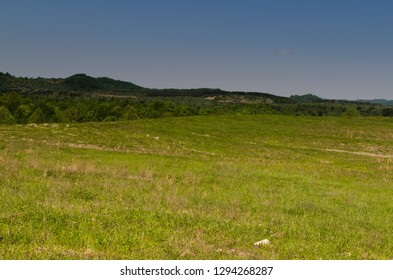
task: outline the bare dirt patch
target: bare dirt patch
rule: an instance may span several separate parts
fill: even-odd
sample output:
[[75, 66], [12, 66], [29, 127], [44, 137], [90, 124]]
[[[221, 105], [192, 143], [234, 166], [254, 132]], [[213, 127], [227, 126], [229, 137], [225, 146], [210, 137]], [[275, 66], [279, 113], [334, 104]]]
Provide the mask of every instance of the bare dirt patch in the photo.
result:
[[344, 153], [356, 155], [367, 156], [371, 157], [388, 158], [393, 158], [393, 155], [387, 155], [383, 154], [371, 153], [359, 151], [340, 150], [338, 149], [322, 149], [322, 150], [330, 152]]

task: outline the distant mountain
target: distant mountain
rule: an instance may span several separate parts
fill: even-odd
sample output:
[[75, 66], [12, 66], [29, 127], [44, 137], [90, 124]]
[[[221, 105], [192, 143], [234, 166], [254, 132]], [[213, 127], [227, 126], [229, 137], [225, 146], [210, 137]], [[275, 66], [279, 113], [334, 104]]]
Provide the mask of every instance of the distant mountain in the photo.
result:
[[368, 103], [380, 104], [386, 106], [393, 106], [393, 100], [379, 99], [373, 99], [369, 100], [363, 99], [360, 99], [356, 100], [357, 102]]
[[193, 97], [197, 97], [221, 103], [264, 103], [268, 104], [323, 103], [359, 104], [367, 103], [380, 104], [386, 106], [393, 106], [393, 100], [378, 99], [370, 100], [358, 100], [354, 101], [344, 100], [331, 100], [322, 98], [312, 94], [296, 95], [285, 97], [260, 92], [226, 91], [219, 89], [206, 88], [186, 89], [154, 89], [142, 87], [130, 82], [116, 80], [106, 77], [92, 77], [85, 74], [76, 74], [66, 78], [44, 78], [40, 77], [36, 78], [16, 77], [8, 73], [4, 73], [0, 72], [0, 93], [14, 92], [22, 94], [56, 95], [77, 96], [90, 96], [94, 95], [115, 96], [134, 96], [150, 98], [158, 97], [162, 98]]
[[106, 91], [104, 92], [120, 93], [122, 92], [133, 93], [144, 88], [131, 83], [112, 79], [104, 77], [99, 78], [95, 78], [82, 74], [77, 74], [64, 79], [60, 78], [34, 78], [16, 77], [9, 74], [0, 72], [0, 92], [15, 91], [21, 93], [31, 93], [46, 94], [55, 93], [76, 92], [85, 93]]
[[105, 77], [95, 78], [88, 76], [85, 74], [78, 74], [65, 78], [63, 82], [65, 86], [73, 90], [82, 91], [113, 91], [120, 92], [118, 91], [128, 92], [132, 92], [143, 89], [143, 88], [132, 83], [112, 79]]
[[210, 98], [217, 97], [218, 102], [237, 103], [232, 97], [237, 97], [236, 100], [247, 101], [256, 99], [263, 101], [277, 103], [295, 103], [296, 101], [290, 98], [273, 95], [268, 93], [254, 92], [246, 92], [238, 91], [234, 92], [208, 88], [186, 89], [152, 89], [139, 86], [130, 82], [120, 81], [105, 77], [94, 78], [85, 74], [76, 74], [64, 79], [60, 78], [36, 78], [16, 77], [8, 73], [4, 73], [0, 72], [0, 92], [8, 92], [12, 91], [23, 94], [40, 94], [93, 95], [97, 94], [114, 95], [125, 95], [155, 97], [199, 97]]
[[327, 100], [312, 94], [306, 94], [304, 95], [291, 95], [290, 98], [298, 102], [306, 103], [317, 102], [321, 102], [325, 100]]
[[0, 122], [13, 123], [66, 122], [108, 121], [179, 116], [229, 114], [277, 114], [297, 116], [342, 116], [346, 117], [367, 116], [393, 116], [393, 106], [390, 107], [368, 101], [361, 102], [357, 101], [325, 99], [312, 94], [296, 95], [289, 97], [283, 97], [261, 92], [228, 91], [211, 88], [179, 89], [155, 89], [142, 87], [132, 83], [104, 77], [95, 78], [84, 74], [78, 74], [65, 78], [39, 78], [16, 77], [8, 73], [0, 73]]
[[313, 103], [315, 102], [320, 103], [333, 102], [337, 102], [345, 104], [351, 103], [352, 104], [362, 104], [366, 103], [373, 104], [377, 104], [385, 106], [393, 106], [393, 100], [379, 99], [369, 99], [371, 100], [365, 99], [350, 100], [342, 99], [338, 100], [332, 99], [325, 99], [312, 94], [305, 94], [303, 95], [291, 95], [290, 98], [291, 99], [297, 102], [304, 103]]

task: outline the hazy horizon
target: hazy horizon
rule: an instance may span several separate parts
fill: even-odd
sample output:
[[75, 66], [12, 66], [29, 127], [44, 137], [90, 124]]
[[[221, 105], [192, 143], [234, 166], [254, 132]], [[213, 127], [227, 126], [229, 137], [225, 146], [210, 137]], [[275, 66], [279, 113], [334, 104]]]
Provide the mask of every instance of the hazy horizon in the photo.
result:
[[71, 1], [57, 2], [45, 0], [33, 1], [12, 1], [4, 0], [0, 12], [0, 35], [2, 39], [0, 46], [0, 71], [23, 77], [65, 77], [78, 73], [83, 73], [96, 77], [104, 76], [151, 88], [218, 88], [231, 91], [250, 91], [265, 92], [282, 96], [311, 93], [327, 99], [393, 99], [393, 18], [391, 14], [393, 2], [377, 0], [373, 1], [337, 0], [318, 2], [310, 0], [288, 1], [258, 0], [238, 1], [208, 0], [190, 1], [171, 0], [165, 1], [150, 0], [140, 1]]

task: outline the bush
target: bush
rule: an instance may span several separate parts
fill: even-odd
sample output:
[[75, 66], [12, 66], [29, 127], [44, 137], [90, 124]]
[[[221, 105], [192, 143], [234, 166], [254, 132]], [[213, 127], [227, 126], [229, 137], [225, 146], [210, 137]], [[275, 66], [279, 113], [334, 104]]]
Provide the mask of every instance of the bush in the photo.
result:
[[15, 121], [14, 117], [12, 115], [9, 111], [5, 106], [1, 106], [0, 109], [0, 123], [5, 124], [13, 124]]
[[45, 122], [45, 117], [43, 111], [39, 106], [33, 113], [30, 117], [29, 119], [29, 123], [41, 123]]

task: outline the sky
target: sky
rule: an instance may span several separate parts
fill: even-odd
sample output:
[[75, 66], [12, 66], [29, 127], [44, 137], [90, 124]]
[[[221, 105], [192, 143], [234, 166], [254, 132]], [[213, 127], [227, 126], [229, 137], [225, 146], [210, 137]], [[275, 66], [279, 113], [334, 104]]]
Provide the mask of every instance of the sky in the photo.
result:
[[393, 99], [393, 1], [389, 0], [174, 0], [69, 0], [65, 1], [45, 0], [0, 0], [0, 71], [23, 77], [67, 77], [77, 73], [83, 73], [96, 77], [104, 76], [127, 81], [149, 88], [219, 88], [232, 91], [258, 91], [284, 96], [312, 93], [324, 98], [339, 99], [371, 99], [378, 98]]

